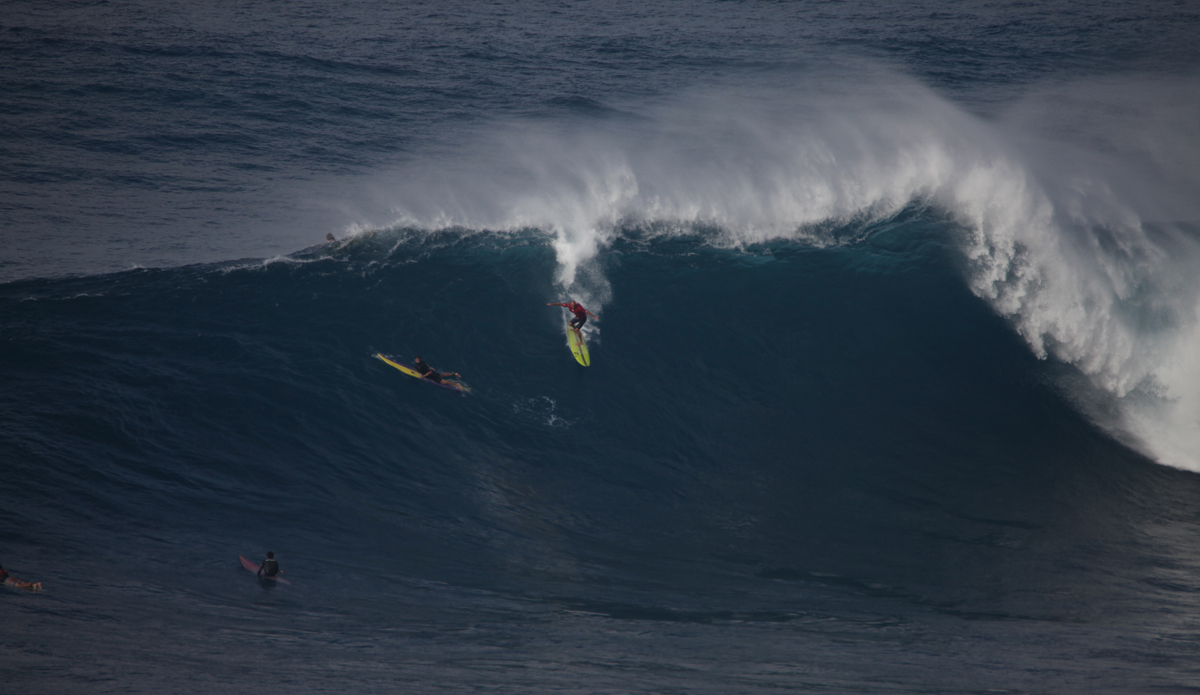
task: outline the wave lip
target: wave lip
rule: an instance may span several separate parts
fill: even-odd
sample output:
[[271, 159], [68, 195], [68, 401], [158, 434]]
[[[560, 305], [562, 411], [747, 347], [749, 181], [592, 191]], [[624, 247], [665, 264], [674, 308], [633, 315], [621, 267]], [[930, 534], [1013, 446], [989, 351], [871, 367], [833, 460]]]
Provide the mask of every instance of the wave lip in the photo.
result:
[[[1200, 283], [1191, 271], [1200, 261], [1195, 235], [1176, 223], [1147, 229], [1156, 214], [1200, 215], [1200, 207], [1190, 196], [1200, 185], [1188, 161], [1200, 161], [1200, 100], [1172, 96], [1197, 82], [1185, 76], [1155, 90], [1135, 86], [1134, 81], [1062, 85], [1033, 92], [996, 120], [973, 116], [913, 80], [876, 68], [846, 80], [837, 75], [801, 77], [791, 91], [751, 86], [694, 92], [644, 109], [633, 119], [625, 108], [551, 125], [508, 121], [477, 137], [462, 160], [418, 163], [425, 175], [395, 193], [398, 224], [433, 230], [451, 225], [504, 231], [534, 228], [548, 232], [559, 264], [555, 279], [562, 291], [602, 309], [615, 294], [603, 269], [605, 254], [632, 229], [651, 237], [688, 236], [703, 230], [711, 244], [736, 248], [778, 240], [797, 240], [817, 246], [845, 243], [846, 228], [895, 217], [914, 204], [957, 221], [965, 276], [974, 292], [1010, 320], [1035, 354], [1075, 365], [1124, 415], [1105, 424], [1160, 462], [1200, 470], [1200, 449], [1192, 441], [1200, 408], [1191, 395], [1200, 391], [1195, 361]], [[1127, 174], [1131, 168], [1161, 184], [1151, 192]]]

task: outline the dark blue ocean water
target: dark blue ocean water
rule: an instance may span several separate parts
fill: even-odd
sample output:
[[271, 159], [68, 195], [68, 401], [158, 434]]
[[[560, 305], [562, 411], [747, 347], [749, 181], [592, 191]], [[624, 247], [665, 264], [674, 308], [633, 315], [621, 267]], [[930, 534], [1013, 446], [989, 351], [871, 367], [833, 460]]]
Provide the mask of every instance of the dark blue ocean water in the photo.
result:
[[[1200, 13], [1188, 3], [518, 3], [10, 3], [0, 13], [0, 392], [0, 561], [15, 577], [44, 582], [43, 593], [0, 590], [0, 691], [27, 693], [480, 693], [1082, 693], [1195, 692], [1200, 676], [1200, 70]], [[573, 296], [589, 306], [590, 368], [572, 360], [555, 303]], [[464, 396], [417, 382], [374, 358], [377, 352], [461, 373], [473, 390]], [[260, 585], [237, 561], [275, 551], [291, 585]]]

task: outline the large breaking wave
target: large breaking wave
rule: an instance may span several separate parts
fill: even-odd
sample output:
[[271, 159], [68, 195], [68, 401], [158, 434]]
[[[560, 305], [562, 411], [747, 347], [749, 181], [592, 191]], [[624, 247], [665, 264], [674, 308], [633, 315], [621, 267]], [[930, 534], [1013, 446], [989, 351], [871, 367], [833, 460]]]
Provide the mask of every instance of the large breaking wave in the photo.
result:
[[954, 221], [962, 271], [974, 292], [1010, 321], [1036, 355], [1073, 364], [1085, 378], [1063, 382], [1093, 421], [1164, 464], [1200, 471], [1200, 272], [1200, 194], [1200, 90], [1195, 76], [1145, 79], [1136, 76], [1042, 86], [1013, 101], [999, 116], [981, 117], [894, 72], [859, 63], [850, 69], [777, 83], [694, 92], [650, 107], [620, 108], [579, 100], [566, 104], [576, 116], [568, 121], [527, 119], [493, 124], [467, 136], [461, 147], [429, 159], [419, 157], [376, 182], [376, 197], [392, 210], [351, 227], [353, 232], [397, 226], [430, 230], [458, 227], [505, 233], [536, 228], [551, 233], [558, 262], [555, 280], [563, 290], [601, 309], [614, 295], [599, 262], [616, 239], [632, 231], [641, 237], [703, 236], [711, 245], [736, 248], [783, 239], [821, 246], [846, 243], [873, 221], [890, 219], [913, 206]]

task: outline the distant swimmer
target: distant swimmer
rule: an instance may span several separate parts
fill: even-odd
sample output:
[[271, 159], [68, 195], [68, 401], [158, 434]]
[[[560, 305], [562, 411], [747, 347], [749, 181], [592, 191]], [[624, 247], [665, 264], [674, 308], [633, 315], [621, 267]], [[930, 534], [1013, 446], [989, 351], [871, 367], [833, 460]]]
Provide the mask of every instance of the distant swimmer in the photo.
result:
[[556, 306], [565, 307], [573, 313], [574, 317], [569, 323], [570, 327], [576, 330], [580, 330], [586, 322], [588, 317], [598, 318], [576, 301], [572, 300], [567, 303], [548, 303], [547, 306]]
[[[419, 355], [415, 357], [414, 366], [415, 370], [420, 373], [422, 377], [439, 384], [444, 383], [443, 378], [451, 376], [461, 379], [461, 375], [456, 372], [450, 372], [440, 373], [431, 368]], [[459, 382], [450, 382], [454, 384]]]
[[42, 584], [39, 582], [26, 582], [12, 576], [0, 565], [0, 580], [4, 585], [22, 589], [26, 589], [35, 592], [40, 592], [42, 589]]
[[332, 242], [336, 241], [335, 237], [331, 233], [327, 233], [326, 237], [326, 241], [328, 242]]
[[274, 578], [281, 572], [278, 561], [274, 557], [274, 553], [269, 551], [266, 558], [260, 566], [257, 574], [259, 577]]

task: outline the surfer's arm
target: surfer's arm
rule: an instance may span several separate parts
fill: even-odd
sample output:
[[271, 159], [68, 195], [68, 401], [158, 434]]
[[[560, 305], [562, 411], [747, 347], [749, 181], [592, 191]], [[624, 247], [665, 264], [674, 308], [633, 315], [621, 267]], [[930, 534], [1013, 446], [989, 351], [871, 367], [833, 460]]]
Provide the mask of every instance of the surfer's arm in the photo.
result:
[[596, 315], [589, 311], [585, 310], [585, 313], [593, 318], [599, 319], [598, 318]]
[[547, 303], [547, 306], [558, 306], [563, 307], [567, 306], [566, 304], [562, 303]]
[[4, 584], [18, 588], [31, 590], [36, 592], [41, 590], [41, 582], [37, 583], [24, 581], [12, 576], [9, 576], [4, 579]]

